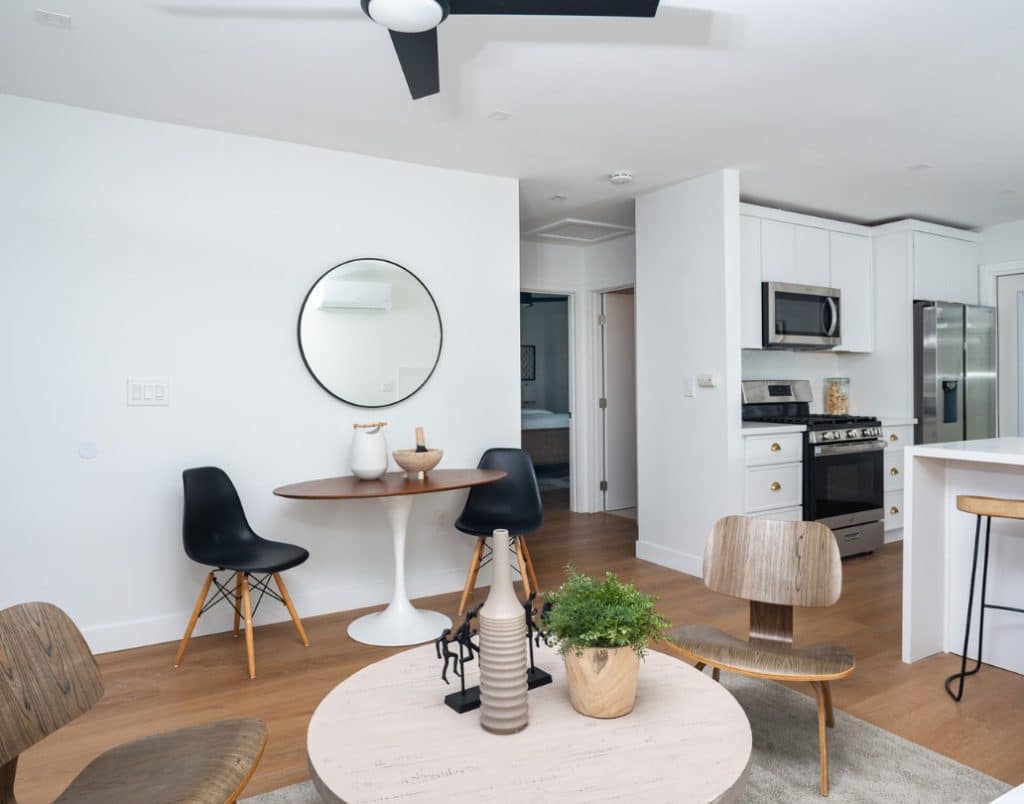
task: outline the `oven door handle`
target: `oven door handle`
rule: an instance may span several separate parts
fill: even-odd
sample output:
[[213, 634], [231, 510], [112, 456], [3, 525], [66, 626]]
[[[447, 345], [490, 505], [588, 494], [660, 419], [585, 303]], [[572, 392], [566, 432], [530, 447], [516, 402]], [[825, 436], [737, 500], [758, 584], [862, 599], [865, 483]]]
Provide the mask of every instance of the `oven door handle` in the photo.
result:
[[870, 441], [861, 443], [835, 444], [814, 446], [814, 456], [827, 456], [851, 454], [872, 452], [885, 450], [886, 446], [885, 442], [881, 441]]

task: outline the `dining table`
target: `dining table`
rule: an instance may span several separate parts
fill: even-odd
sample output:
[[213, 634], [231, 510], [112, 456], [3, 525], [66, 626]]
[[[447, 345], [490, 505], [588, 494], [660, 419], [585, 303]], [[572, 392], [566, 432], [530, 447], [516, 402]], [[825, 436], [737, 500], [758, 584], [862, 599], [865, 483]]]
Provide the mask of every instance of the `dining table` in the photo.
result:
[[409, 646], [435, 640], [453, 623], [444, 613], [415, 608], [407, 596], [405, 559], [408, 524], [414, 501], [419, 495], [449, 492], [497, 482], [506, 476], [504, 471], [476, 469], [445, 469], [431, 471], [422, 476], [400, 472], [389, 472], [374, 480], [365, 480], [352, 476], [345, 476], [313, 480], [283, 486], [274, 490], [275, 495], [285, 498], [309, 501], [327, 501], [380, 499], [384, 502], [386, 515], [392, 535], [394, 562], [394, 583], [391, 601], [383, 610], [360, 617], [349, 624], [348, 635], [360, 643], [378, 646]]

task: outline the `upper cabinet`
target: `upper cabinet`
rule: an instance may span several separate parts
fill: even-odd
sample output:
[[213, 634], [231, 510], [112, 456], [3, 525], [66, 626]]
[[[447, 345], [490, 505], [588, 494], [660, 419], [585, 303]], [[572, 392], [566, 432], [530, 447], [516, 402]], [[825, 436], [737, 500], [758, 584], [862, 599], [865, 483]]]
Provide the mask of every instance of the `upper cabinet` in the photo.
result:
[[868, 236], [833, 231], [829, 233], [830, 271], [830, 286], [841, 290], [841, 330], [842, 344], [836, 351], [859, 352], [871, 352], [874, 347], [874, 273], [872, 269], [872, 242]]
[[838, 288], [841, 292], [841, 324], [842, 344], [835, 351], [870, 352], [874, 345], [874, 282], [871, 240], [865, 227], [744, 204], [741, 225], [742, 348], [762, 349], [762, 326], [761, 283], [769, 281]]
[[955, 302], [978, 305], [979, 298], [978, 277], [978, 247], [975, 241], [915, 230], [912, 234], [914, 299]]
[[761, 227], [762, 249], [762, 281], [785, 282], [823, 287], [828, 286], [829, 268], [829, 251], [828, 232], [820, 228], [764, 219]]

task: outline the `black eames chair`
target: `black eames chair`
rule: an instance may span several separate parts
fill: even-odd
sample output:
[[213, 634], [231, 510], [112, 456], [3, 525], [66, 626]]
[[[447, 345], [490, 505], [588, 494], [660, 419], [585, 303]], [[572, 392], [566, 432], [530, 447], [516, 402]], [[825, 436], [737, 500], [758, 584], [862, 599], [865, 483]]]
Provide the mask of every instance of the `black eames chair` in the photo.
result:
[[511, 448], [494, 448], [486, 451], [479, 464], [480, 469], [500, 470], [508, 473], [506, 477], [497, 482], [472, 488], [463, 511], [454, 525], [458, 530], [478, 537], [473, 553], [459, 609], [459, 616], [464, 614], [479, 571], [493, 556], [493, 549], [486, 543], [496, 529], [507, 529], [515, 539], [516, 556], [522, 580], [527, 596], [533, 591], [539, 591], [536, 573], [526, 540], [526, 535], [538, 530], [543, 522], [543, 507], [532, 461], [524, 450]]
[[[214, 568], [206, 577], [176, 655], [174, 666], [179, 666], [199, 617], [219, 602], [227, 600], [234, 608], [234, 637], [240, 636], [240, 620], [244, 620], [249, 676], [255, 679], [255, 666], [252, 618], [265, 594], [285, 604], [304, 645], [310, 644], [280, 573], [303, 563], [310, 557], [308, 551], [295, 545], [263, 539], [251, 529], [232, 481], [224, 471], [215, 467], [189, 469], [183, 472], [184, 494], [183, 542], [186, 555], [195, 562]], [[222, 583], [215, 573], [228, 570], [234, 576], [234, 585]], [[271, 577], [275, 581], [280, 595], [269, 587]], [[251, 601], [251, 590], [259, 594], [254, 606]], [[216, 587], [214, 594], [207, 600], [211, 585]]]

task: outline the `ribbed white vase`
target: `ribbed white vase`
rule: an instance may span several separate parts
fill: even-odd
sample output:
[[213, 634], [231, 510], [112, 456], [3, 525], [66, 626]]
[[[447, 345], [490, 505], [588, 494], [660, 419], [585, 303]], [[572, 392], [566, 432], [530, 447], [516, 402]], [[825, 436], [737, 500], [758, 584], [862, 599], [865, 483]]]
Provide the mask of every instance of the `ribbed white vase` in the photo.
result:
[[525, 613], [523, 605], [514, 592], [508, 555], [512, 542], [507, 530], [495, 530], [493, 534], [493, 577], [488, 597], [479, 614], [481, 724], [484, 729], [495, 734], [512, 734], [520, 731], [528, 725], [527, 654]]

